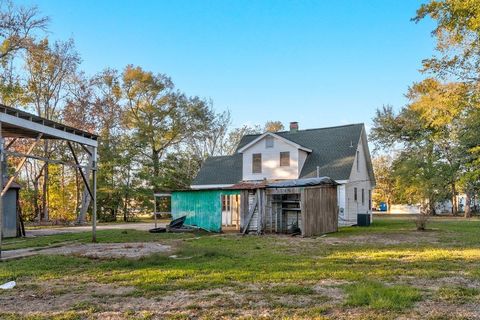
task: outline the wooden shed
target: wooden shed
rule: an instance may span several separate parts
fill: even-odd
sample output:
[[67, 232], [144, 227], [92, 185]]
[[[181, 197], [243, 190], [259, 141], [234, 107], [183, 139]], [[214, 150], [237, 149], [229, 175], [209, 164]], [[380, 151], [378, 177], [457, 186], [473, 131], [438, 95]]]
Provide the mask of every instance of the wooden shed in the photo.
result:
[[300, 179], [271, 183], [255, 184], [248, 188], [243, 183], [241, 194], [242, 205], [241, 220], [241, 230], [244, 234], [248, 232], [265, 233], [279, 233], [300, 234], [304, 236], [315, 236], [338, 231], [337, 182], [327, 177], [316, 178]]

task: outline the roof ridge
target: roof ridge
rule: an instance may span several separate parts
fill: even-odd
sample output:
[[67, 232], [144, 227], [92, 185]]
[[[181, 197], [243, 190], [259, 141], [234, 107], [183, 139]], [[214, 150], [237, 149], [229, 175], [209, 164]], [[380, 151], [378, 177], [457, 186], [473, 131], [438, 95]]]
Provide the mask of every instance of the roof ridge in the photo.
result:
[[[363, 123], [353, 123], [349, 124], [339, 125], [326, 127], [316, 128], [302, 129], [295, 132], [295, 133], [309, 131], [320, 130], [329, 129], [346, 127], [351, 126], [366, 125]], [[266, 132], [261, 132], [263, 133], [251, 134], [246, 134], [243, 136], [258, 136], [263, 134]], [[285, 130], [283, 131], [271, 132], [276, 134], [283, 133], [288, 133], [291, 131]]]
[[235, 156], [238, 154], [236, 153], [229, 155], [221, 155], [213, 156], [209, 156], [205, 159], [214, 158], [222, 158]]

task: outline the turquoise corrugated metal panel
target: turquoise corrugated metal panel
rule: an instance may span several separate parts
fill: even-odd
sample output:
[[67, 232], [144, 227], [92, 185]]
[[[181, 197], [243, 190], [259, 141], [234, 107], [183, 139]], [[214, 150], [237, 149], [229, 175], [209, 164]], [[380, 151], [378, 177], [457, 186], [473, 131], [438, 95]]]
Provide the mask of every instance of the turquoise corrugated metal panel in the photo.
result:
[[234, 190], [202, 190], [200, 191], [189, 191], [173, 192], [171, 200], [172, 208], [172, 217], [175, 219], [183, 216], [187, 216], [185, 224], [199, 227], [208, 231], [219, 232], [221, 231], [222, 208], [221, 197], [223, 195], [235, 195], [240, 194], [240, 191]]

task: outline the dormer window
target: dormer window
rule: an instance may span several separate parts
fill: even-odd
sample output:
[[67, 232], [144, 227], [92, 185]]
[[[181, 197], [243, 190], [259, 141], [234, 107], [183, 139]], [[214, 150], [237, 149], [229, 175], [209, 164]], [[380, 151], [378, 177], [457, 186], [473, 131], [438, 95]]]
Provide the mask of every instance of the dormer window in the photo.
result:
[[274, 146], [274, 138], [272, 136], [268, 136], [265, 138], [265, 142], [266, 148], [273, 148]]
[[290, 152], [280, 152], [280, 166], [282, 167], [286, 167], [290, 166]]
[[262, 155], [259, 153], [255, 153], [257, 154], [252, 154], [252, 173], [262, 173]]

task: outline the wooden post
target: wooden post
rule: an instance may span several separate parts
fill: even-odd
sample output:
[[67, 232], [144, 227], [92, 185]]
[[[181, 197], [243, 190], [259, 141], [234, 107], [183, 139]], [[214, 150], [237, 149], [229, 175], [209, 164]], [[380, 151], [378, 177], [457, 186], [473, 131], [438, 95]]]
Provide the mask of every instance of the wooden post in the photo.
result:
[[97, 148], [95, 147], [94, 146], [93, 151], [91, 157], [93, 157], [92, 166], [93, 164], [92, 171], [92, 182], [93, 188], [92, 194], [93, 192], [92, 201], [93, 199], [92, 218], [92, 242], [97, 242], [96, 237], [96, 231], [97, 209]]
[[299, 226], [301, 230], [301, 235], [304, 236], [305, 236], [305, 230], [308, 222], [310, 221], [307, 221], [308, 215], [306, 211], [305, 205], [306, 201], [306, 193], [308, 193], [308, 189], [302, 188], [301, 187], [300, 198], [300, 203], [299, 203], [301, 219], [301, 226]]

